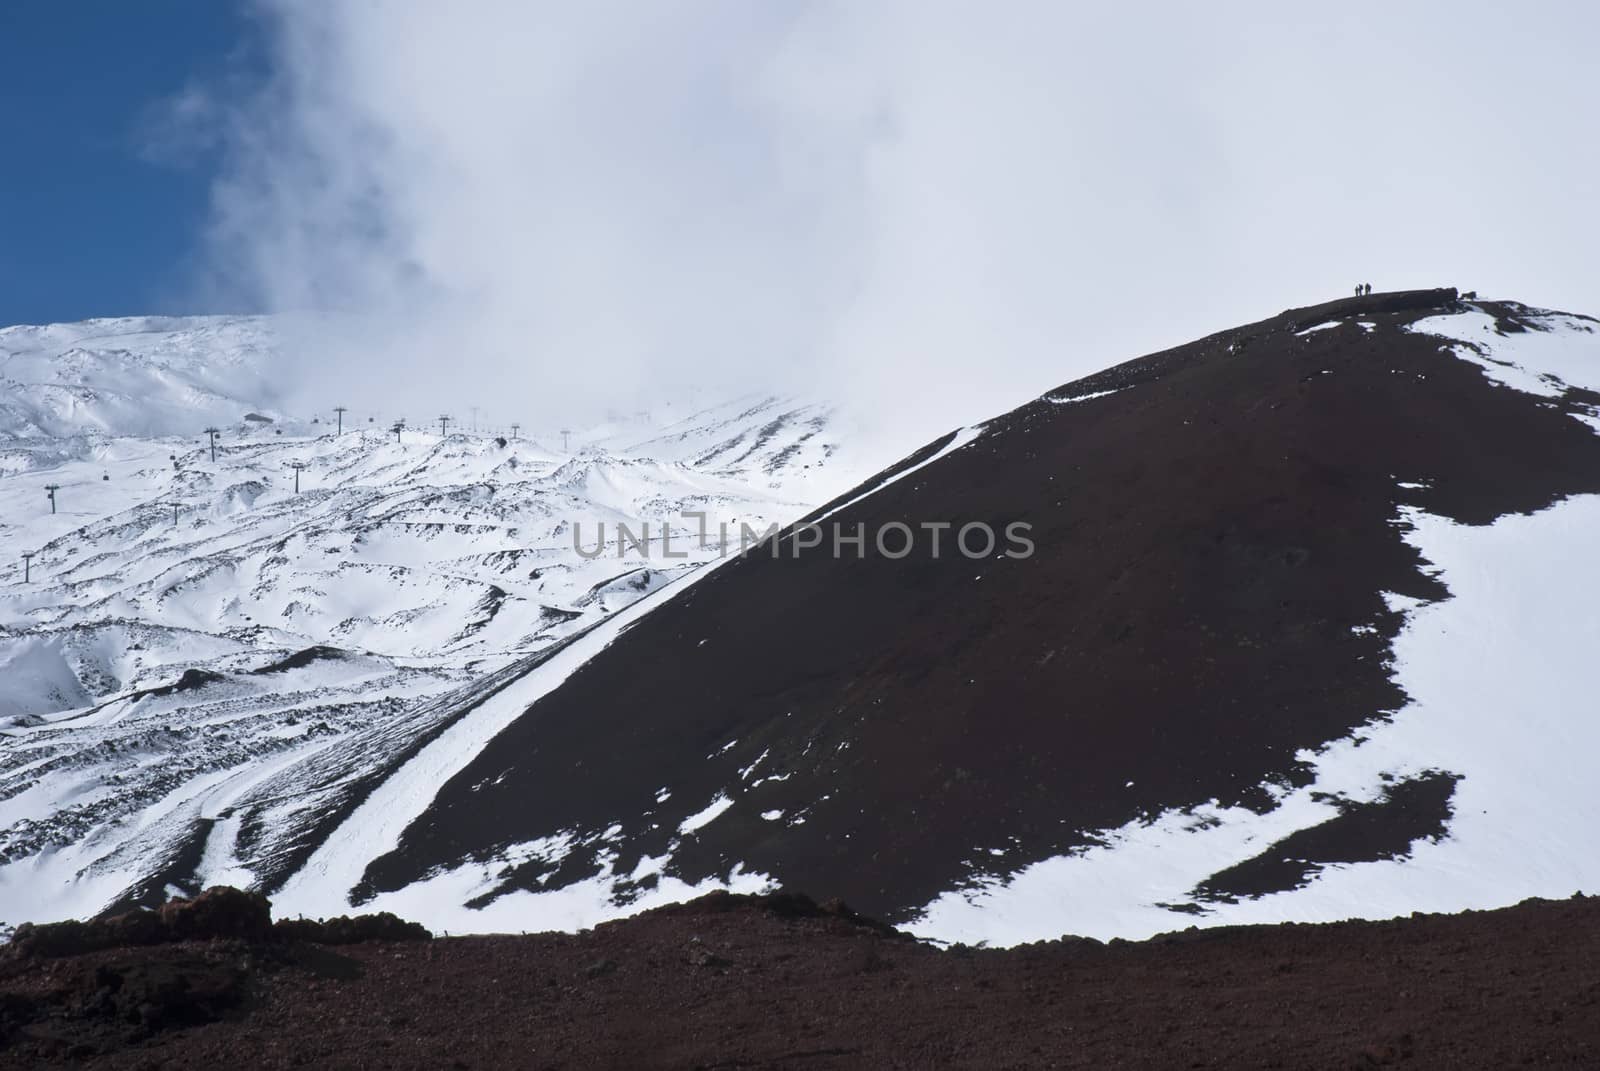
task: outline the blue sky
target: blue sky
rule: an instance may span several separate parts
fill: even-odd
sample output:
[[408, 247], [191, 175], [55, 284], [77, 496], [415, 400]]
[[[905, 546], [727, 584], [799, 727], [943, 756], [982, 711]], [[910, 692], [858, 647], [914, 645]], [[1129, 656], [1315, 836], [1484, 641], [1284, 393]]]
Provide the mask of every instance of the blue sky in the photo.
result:
[[219, 0], [6, 0], [0, 7], [0, 220], [0, 324], [72, 320], [103, 315], [198, 311], [192, 286], [208, 211], [209, 190], [217, 166], [216, 149], [194, 144], [152, 160], [148, 142], [164, 105], [190, 85], [235, 85], [257, 56], [258, 28], [242, 4]]

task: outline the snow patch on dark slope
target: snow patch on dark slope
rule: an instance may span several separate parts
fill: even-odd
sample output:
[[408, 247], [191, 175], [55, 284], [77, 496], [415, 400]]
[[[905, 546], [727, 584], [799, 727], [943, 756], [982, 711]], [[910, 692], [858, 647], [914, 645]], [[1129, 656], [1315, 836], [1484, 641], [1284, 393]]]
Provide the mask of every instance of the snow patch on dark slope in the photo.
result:
[[1595, 435], [1600, 343], [1593, 321], [1514, 305], [1459, 302], [1451, 290], [1352, 298], [1286, 314], [1107, 370], [940, 444], [826, 508], [839, 523], [1030, 522], [1037, 553], [1027, 560], [824, 555], [730, 560], [588, 649], [586, 661], [537, 670], [502, 695], [528, 702], [435, 769], [454, 771], [402, 828], [386, 824], [385, 854], [326, 883], [300, 882], [298, 904], [338, 910], [350, 896], [454, 930], [582, 925], [696, 888], [782, 883], [820, 889], [935, 938], [1012, 943], [1068, 933], [1137, 936], [1182, 925], [1484, 907], [1600, 886], [1591, 840], [1600, 805], [1587, 764], [1600, 745], [1587, 677], [1600, 619], [1592, 534], [1600, 528], [1600, 438]]

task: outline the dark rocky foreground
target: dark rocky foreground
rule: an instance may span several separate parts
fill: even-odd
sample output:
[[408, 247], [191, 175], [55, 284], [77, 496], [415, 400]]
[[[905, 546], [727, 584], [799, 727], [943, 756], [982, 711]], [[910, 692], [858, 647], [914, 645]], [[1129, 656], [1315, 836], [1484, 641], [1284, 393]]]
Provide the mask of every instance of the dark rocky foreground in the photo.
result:
[[262, 899], [224, 889], [167, 911], [23, 932], [0, 956], [0, 1065], [125, 1068], [834, 1068], [879, 1067], [1475, 1068], [1600, 1067], [1600, 898], [1531, 902], [1499, 911], [1390, 921], [1191, 931], [1138, 943], [1068, 940], [1007, 950], [935, 949], [849, 911], [796, 896], [739, 897], [717, 894], [580, 933], [431, 939], [393, 918], [271, 925]]

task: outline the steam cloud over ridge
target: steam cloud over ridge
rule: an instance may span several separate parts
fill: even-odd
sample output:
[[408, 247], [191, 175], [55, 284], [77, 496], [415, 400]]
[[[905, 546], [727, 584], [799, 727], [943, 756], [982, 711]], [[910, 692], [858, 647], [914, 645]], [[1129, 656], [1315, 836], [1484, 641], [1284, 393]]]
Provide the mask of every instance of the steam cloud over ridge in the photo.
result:
[[1581, 5], [1558, 10], [1561, 34], [1539, 20], [1504, 21], [1486, 3], [1288, 14], [1267, 3], [1117, 12], [1021, 1], [990, 8], [956, 2], [571, 4], [262, 0], [273, 43], [272, 79], [225, 123], [230, 165], [215, 191], [216, 280], [272, 310], [318, 313], [292, 341], [290, 379], [322, 399], [332, 393], [414, 413], [479, 405], [502, 420], [553, 421], [701, 386], [806, 389], [855, 402], [863, 417], [914, 437], [972, 421], [1121, 358], [1351, 288], [1457, 284], [1586, 308], [1595, 286], [1592, 146], [1578, 136], [1600, 93], [1574, 56], [1598, 18]]

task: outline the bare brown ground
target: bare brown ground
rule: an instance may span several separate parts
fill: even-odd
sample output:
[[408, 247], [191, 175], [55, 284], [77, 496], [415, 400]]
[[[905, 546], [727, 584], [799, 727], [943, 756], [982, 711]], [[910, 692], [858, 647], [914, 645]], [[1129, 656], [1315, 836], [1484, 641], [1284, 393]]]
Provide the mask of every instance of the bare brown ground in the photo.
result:
[[[939, 950], [803, 900], [716, 896], [572, 935], [496, 936], [322, 946], [284, 940], [185, 942], [51, 958], [10, 954], [0, 961], [0, 1065], [24, 1067], [61, 1063], [108, 1068], [833, 1068], [884, 1067], [1417, 1068], [1600, 1067], [1600, 898], [1528, 903], [1501, 911], [1378, 922], [1201, 930], [1140, 943], [1056, 942], [1010, 950]], [[193, 1010], [231, 987], [237, 1003]]]

